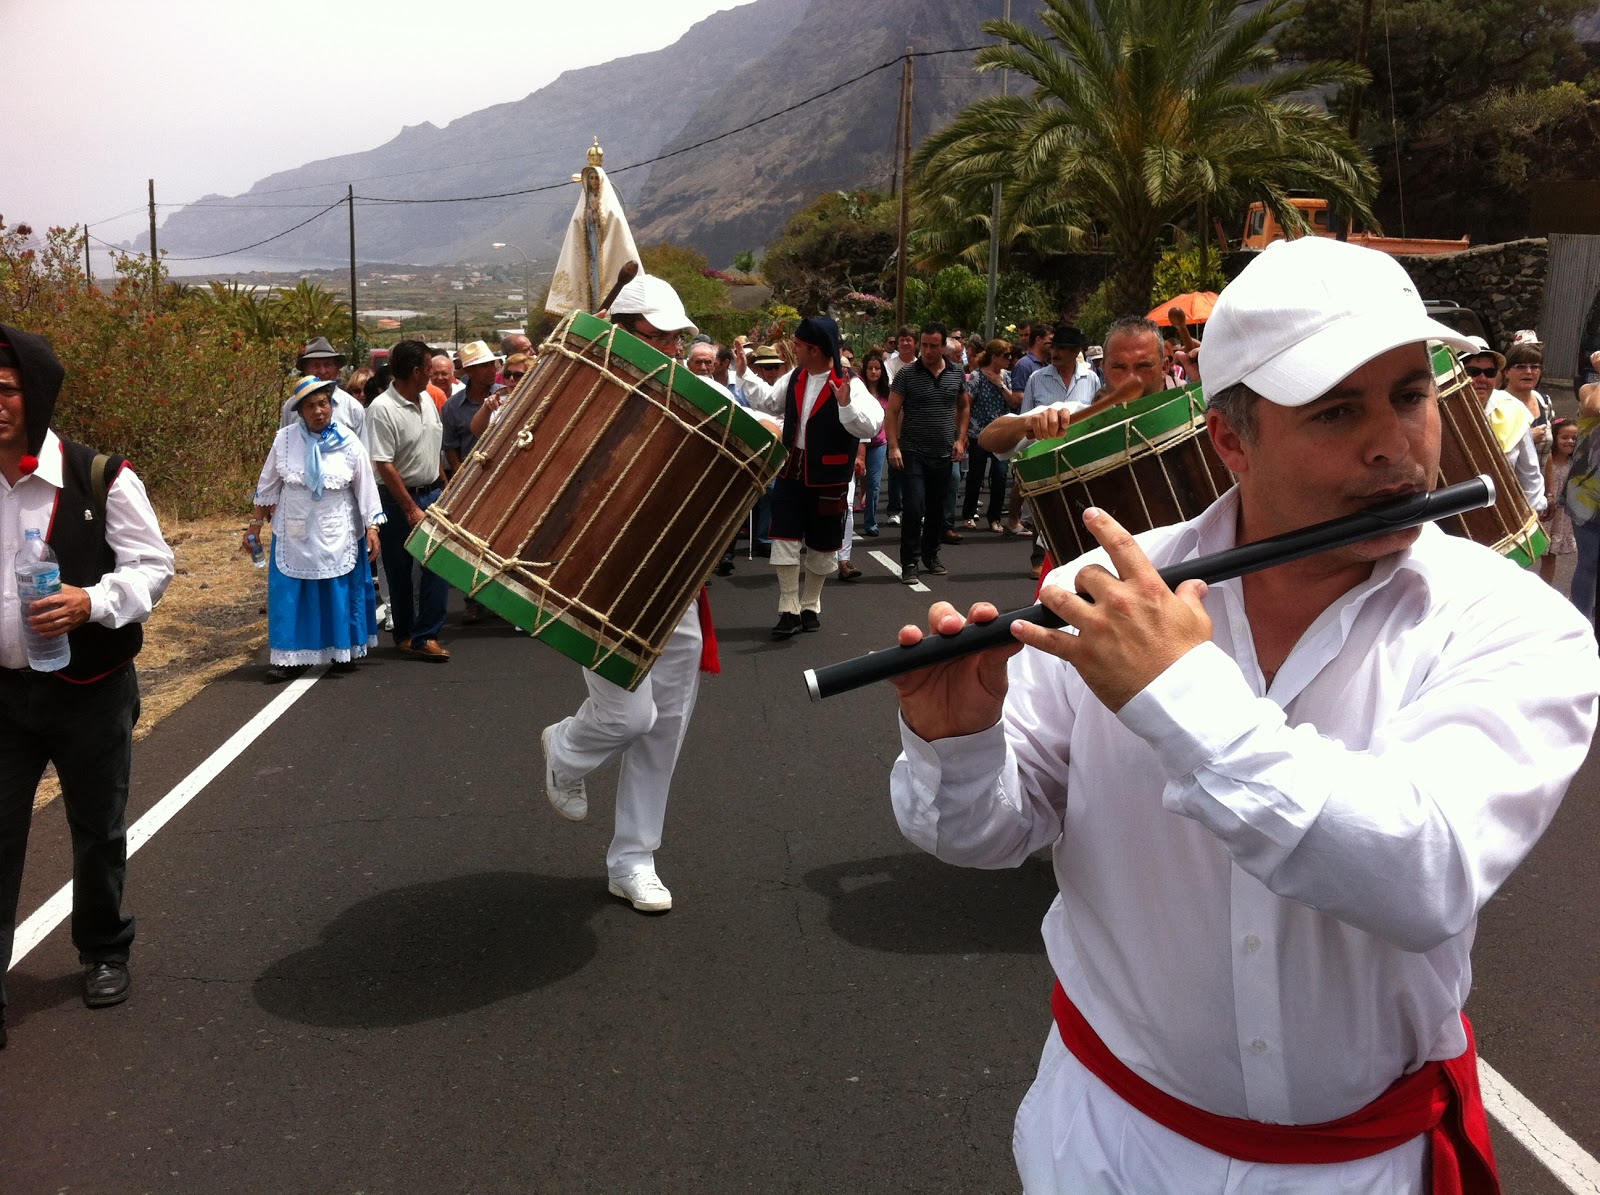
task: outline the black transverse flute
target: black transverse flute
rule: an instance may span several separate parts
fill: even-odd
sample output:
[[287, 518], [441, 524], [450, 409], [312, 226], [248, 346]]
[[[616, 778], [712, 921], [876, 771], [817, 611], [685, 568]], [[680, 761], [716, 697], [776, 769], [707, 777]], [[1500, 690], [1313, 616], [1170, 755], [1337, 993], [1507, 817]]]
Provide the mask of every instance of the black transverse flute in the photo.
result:
[[[1494, 504], [1496, 494], [1490, 476], [1483, 475], [1424, 494], [1408, 496], [1349, 515], [1160, 569], [1159, 576], [1173, 590], [1184, 581], [1196, 579], [1214, 583], [1427, 522], [1464, 514]], [[918, 644], [896, 647], [805, 672], [805, 682], [813, 701], [982, 650], [1015, 642], [1009, 630], [1013, 622], [1026, 621], [1054, 629], [1064, 625], [1060, 617], [1040, 603], [1001, 615], [988, 623], [968, 625], [952, 636], [926, 636]]]

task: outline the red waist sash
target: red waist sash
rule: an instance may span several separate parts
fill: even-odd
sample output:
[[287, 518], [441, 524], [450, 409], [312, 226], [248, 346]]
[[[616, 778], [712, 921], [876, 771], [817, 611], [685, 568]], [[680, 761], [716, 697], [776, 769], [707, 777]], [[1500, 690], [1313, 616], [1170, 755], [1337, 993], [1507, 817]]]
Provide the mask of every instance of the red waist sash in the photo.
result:
[[702, 650], [700, 664], [700, 671], [711, 674], [720, 673], [720, 664], [717, 641], [707, 587], [703, 586], [699, 592], [696, 601], [702, 635]]
[[1499, 1195], [1500, 1187], [1478, 1081], [1475, 1042], [1470, 1023], [1462, 1016], [1468, 1047], [1458, 1058], [1432, 1062], [1401, 1078], [1370, 1104], [1337, 1120], [1311, 1125], [1279, 1125], [1216, 1115], [1185, 1103], [1143, 1079], [1113, 1054], [1071, 1002], [1058, 981], [1051, 998], [1054, 1016], [1066, 1048], [1092, 1073], [1129, 1104], [1159, 1124], [1213, 1151], [1241, 1161], [1280, 1164], [1333, 1164], [1375, 1156], [1426, 1133], [1430, 1139], [1433, 1195]]

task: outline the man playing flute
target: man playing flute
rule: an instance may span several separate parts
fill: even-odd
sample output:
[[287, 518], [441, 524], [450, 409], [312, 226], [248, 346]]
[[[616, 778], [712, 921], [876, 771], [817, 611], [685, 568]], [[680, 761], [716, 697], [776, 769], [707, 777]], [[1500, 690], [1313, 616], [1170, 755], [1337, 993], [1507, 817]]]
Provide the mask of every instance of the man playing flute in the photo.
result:
[[[1222, 294], [1203, 345], [1207, 432], [1238, 483], [1195, 520], [1132, 537], [1102, 510], [1084, 516], [1101, 549], [1048, 574], [1040, 599], [1069, 624], [1060, 631], [1020, 622], [1010, 645], [898, 678], [903, 747], [890, 781], [895, 814], [908, 839], [947, 862], [998, 869], [1049, 846], [1060, 891], [1042, 926], [1056, 985], [1051, 1026], [1035, 1081], [1018, 1111], [1013, 1150], [1026, 1191], [1161, 1193], [1498, 1191], [1465, 1003], [1477, 914], [1545, 831], [1592, 740], [1600, 669], [1591, 628], [1551, 590], [1492, 552], [1427, 524], [1211, 586], [1192, 580], [1169, 591], [1155, 568], [1326, 520], [1436, 484], [1441, 426], [1427, 341], [1466, 342], [1428, 317], [1411, 281], [1392, 257], [1328, 239], [1306, 238], [1268, 248]], [[931, 607], [930, 631], [951, 634], [965, 622], [947, 602]], [[987, 622], [997, 611], [979, 603], [967, 617]]]

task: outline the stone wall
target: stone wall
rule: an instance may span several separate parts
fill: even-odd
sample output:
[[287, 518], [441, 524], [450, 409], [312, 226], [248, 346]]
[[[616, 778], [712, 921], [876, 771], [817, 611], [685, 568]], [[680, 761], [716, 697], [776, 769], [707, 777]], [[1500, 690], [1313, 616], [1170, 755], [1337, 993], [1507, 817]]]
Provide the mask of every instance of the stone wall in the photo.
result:
[[1398, 257], [1416, 283], [1424, 299], [1449, 299], [1476, 312], [1487, 328], [1490, 342], [1503, 350], [1519, 329], [1537, 329], [1542, 305], [1548, 261], [1548, 242], [1543, 238], [1532, 238], [1478, 247], [1463, 252], [1444, 255]]

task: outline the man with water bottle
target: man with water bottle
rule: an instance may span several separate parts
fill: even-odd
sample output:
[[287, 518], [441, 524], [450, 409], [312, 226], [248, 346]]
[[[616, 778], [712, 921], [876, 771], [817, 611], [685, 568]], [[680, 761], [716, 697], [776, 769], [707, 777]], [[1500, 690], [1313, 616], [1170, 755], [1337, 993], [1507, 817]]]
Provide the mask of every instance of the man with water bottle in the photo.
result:
[[[61, 439], [48, 427], [65, 374], [47, 339], [0, 324], [0, 678], [0, 962], [10, 963], [35, 790], [47, 762], [56, 764], [73, 845], [73, 940], [85, 969], [83, 999], [93, 1009], [126, 1000], [134, 920], [121, 911], [127, 855], [125, 812], [139, 694], [133, 659], [142, 645], [142, 626], [173, 576], [174, 560], [140, 480], [122, 459]], [[4, 987], [0, 984], [0, 1049], [6, 1044]]]

